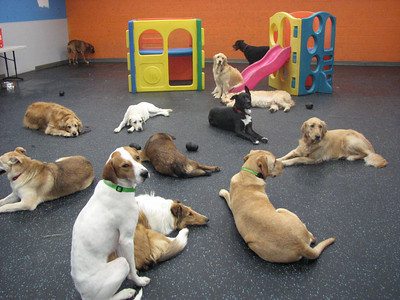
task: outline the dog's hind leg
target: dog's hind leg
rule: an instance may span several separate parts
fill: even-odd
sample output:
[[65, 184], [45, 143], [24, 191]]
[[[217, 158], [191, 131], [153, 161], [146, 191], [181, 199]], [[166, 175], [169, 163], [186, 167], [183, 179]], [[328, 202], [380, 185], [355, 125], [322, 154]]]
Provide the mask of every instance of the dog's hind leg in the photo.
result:
[[[182, 251], [185, 247], [187, 243], [189, 230], [187, 228], [183, 228], [183, 229], [179, 231], [178, 235], [174, 238], [165, 237], [165, 236], [157, 232], [153, 232], [160, 238], [157, 240], [166, 239], [167, 239], [167, 244], [164, 243], [164, 246], [159, 248], [159, 254], [155, 256], [155, 260], [158, 261], [165, 261], [175, 256]], [[150, 238], [153, 245], [157, 247], [157, 242], [155, 242]]]

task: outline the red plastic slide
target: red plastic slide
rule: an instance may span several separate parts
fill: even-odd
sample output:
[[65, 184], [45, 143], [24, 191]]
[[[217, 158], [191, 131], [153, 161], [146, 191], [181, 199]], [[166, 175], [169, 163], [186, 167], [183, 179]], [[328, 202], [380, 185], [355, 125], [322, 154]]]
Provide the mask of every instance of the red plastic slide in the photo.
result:
[[244, 86], [247, 86], [250, 90], [254, 89], [257, 84], [264, 78], [280, 69], [290, 58], [291, 52], [291, 47], [282, 48], [278, 45], [268, 51], [264, 57], [258, 61], [249, 66], [241, 72], [244, 82], [242, 84], [229, 91], [235, 94], [244, 90]]

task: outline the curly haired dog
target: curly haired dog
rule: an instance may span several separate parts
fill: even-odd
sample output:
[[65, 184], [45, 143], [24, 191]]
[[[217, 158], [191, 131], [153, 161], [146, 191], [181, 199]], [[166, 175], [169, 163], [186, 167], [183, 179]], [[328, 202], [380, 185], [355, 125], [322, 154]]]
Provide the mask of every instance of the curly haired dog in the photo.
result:
[[376, 153], [372, 145], [363, 134], [351, 129], [346, 130], [342, 129], [328, 130], [325, 122], [315, 117], [313, 117], [304, 122], [301, 128], [302, 135], [299, 141], [298, 147], [279, 159], [285, 166], [290, 166], [296, 164], [314, 164], [329, 160], [345, 158], [350, 161], [364, 159], [366, 164], [378, 168], [382, 168], [387, 165], [387, 161], [380, 155]]

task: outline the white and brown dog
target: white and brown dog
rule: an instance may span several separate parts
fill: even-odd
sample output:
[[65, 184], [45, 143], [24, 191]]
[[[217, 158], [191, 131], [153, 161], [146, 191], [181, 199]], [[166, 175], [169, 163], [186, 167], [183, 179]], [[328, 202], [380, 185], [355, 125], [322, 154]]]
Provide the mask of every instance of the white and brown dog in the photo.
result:
[[[148, 284], [150, 279], [146, 277], [139, 277], [135, 266], [133, 238], [139, 215], [138, 205], [135, 196], [135, 187], [149, 177], [147, 169], [141, 164], [138, 151], [130, 147], [120, 147], [113, 152], [106, 163], [103, 172], [103, 179], [97, 184], [94, 193], [76, 219], [73, 230], [71, 253], [71, 274], [77, 289], [83, 299], [125, 299], [133, 296], [136, 290], [128, 288], [116, 293], [121, 284], [127, 277], [140, 287]], [[113, 251], [117, 252], [118, 258], [108, 263], [108, 257]]]
[[165, 109], [159, 108], [152, 104], [147, 102], [141, 102], [138, 104], [129, 106], [125, 114], [123, 119], [117, 128], [113, 129], [115, 133], [118, 133], [126, 126], [130, 127], [127, 132], [139, 131], [143, 131], [143, 124], [150, 118], [158, 115], [169, 116], [170, 112], [172, 112], [172, 109]]
[[387, 165], [387, 161], [380, 155], [376, 153], [372, 145], [364, 135], [354, 130], [348, 129], [344, 129], [328, 130], [325, 122], [315, 117], [305, 120], [301, 128], [302, 133], [298, 147], [279, 159], [285, 167], [297, 164], [316, 164], [325, 161], [337, 159], [346, 159], [350, 161], [364, 159], [366, 165], [373, 166], [377, 168], [382, 168]]
[[[285, 112], [288, 112], [295, 104], [295, 103], [288, 92], [281, 90], [275, 90], [273, 91], [250, 91], [251, 97], [251, 103], [252, 107], [257, 107], [270, 109], [268, 110], [273, 113], [281, 109]], [[227, 95], [222, 97], [221, 102], [225, 104], [229, 107], [233, 107], [235, 102], [235, 101], [230, 98], [236, 94], [232, 93], [228, 93]]]
[[216, 86], [212, 93], [215, 98], [221, 98], [227, 94], [232, 88], [243, 83], [243, 78], [241, 74], [237, 69], [233, 67], [228, 64], [227, 57], [223, 53], [219, 53], [214, 55], [213, 60], [213, 73], [214, 79]]
[[0, 201], [0, 212], [12, 212], [22, 210], [34, 210], [40, 203], [58, 198], [86, 189], [92, 182], [94, 178], [93, 168], [90, 162], [85, 158], [81, 156], [73, 156], [61, 158], [54, 163], [46, 163], [32, 159], [26, 155], [26, 150], [21, 147], [17, 147], [14, 151], [8, 152], [0, 156], [0, 174], [6, 173], [12, 189], [12, 193]]
[[297, 215], [284, 208], [275, 209], [265, 192], [265, 179], [268, 177], [275, 177], [282, 173], [283, 166], [281, 162], [277, 161], [274, 155], [268, 151], [258, 150], [253, 150], [244, 157], [244, 163], [240, 172], [233, 176], [230, 183], [230, 191], [221, 188], [219, 195], [225, 199], [233, 214], [236, 226], [243, 239], [254, 252], [263, 259], [270, 262], [283, 263], [289, 263], [298, 261], [303, 257], [310, 259], [314, 259], [318, 258], [323, 250], [335, 241], [335, 238], [330, 238], [320, 242], [314, 248], [309, 245], [315, 241], [313, 234], [309, 232], [304, 223], [299, 219]]
[[75, 137], [82, 133], [83, 126], [81, 121], [73, 111], [61, 105], [50, 102], [35, 102], [28, 106], [23, 121], [24, 126], [30, 129], [39, 130], [43, 131], [45, 134], [58, 136], [71, 137]]

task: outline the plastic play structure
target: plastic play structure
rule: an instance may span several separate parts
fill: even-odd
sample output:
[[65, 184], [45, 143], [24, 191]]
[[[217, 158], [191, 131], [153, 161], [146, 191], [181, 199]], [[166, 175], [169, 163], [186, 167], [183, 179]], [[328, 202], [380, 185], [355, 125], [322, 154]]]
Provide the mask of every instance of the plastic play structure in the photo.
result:
[[327, 12], [316, 12], [300, 11], [298, 12], [289, 13], [281, 12], [277, 13], [270, 18], [269, 40], [271, 48], [277, 45], [291, 48], [291, 53], [289, 62], [269, 77], [269, 85], [277, 89], [285, 90], [293, 95], [305, 95], [317, 92], [328, 93], [332, 93], [332, 81], [334, 57], [336, 18]]
[[244, 90], [245, 84], [250, 90], [255, 88], [258, 83], [264, 78], [280, 69], [289, 59], [291, 54], [291, 50], [290, 47], [283, 48], [278, 45], [274, 46], [276, 47], [271, 48], [263, 58], [244, 69], [241, 73], [244, 81], [244, 83], [234, 88], [230, 92], [236, 93]]
[[184, 90], [203, 90], [205, 86], [205, 76], [203, 70], [205, 63], [205, 56], [203, 48], [204, 44], [204, 30], [200, 19], [137, 19], [128, 22], [128, 29], [126, 32], [126, 40], [129, 51], [127, 55], [128, 67], [129, 74], [128, 81], [129, 92], [171, 91]]

